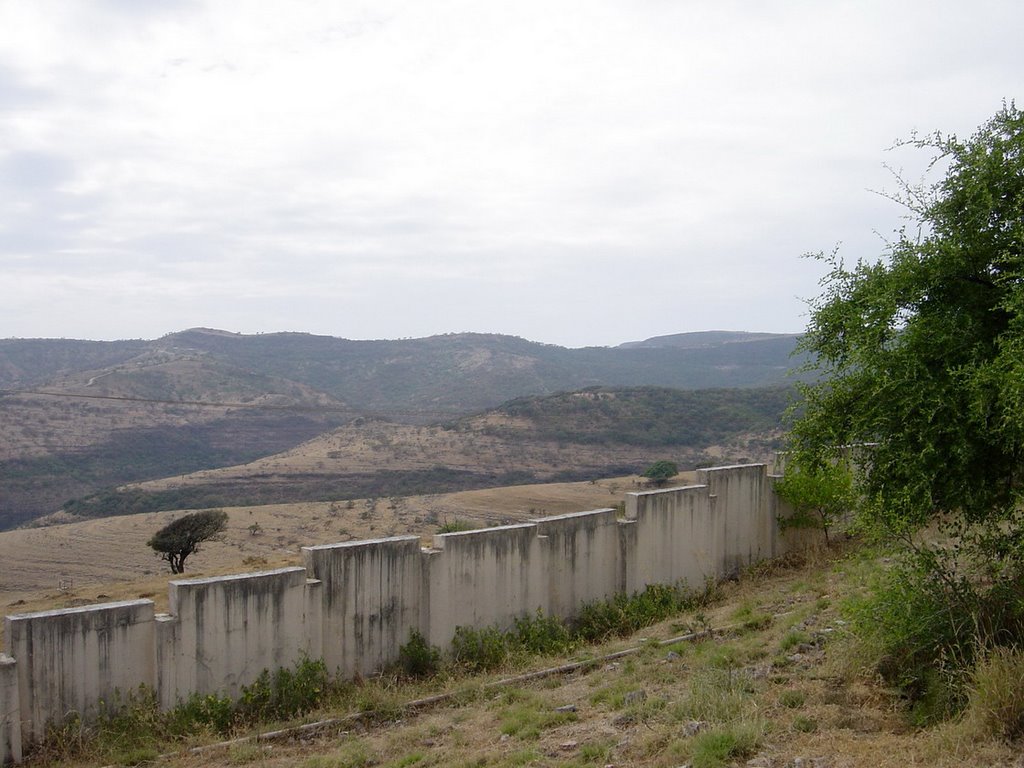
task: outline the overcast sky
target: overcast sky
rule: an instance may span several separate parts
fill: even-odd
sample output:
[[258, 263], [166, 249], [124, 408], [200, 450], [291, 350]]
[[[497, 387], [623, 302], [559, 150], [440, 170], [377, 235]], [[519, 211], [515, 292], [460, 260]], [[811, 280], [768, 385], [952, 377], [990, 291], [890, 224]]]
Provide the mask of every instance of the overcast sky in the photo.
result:
[[1024, 95], [1024, 4], [1007, 0], [858, 0], [540, 0], [282, 1], [188, 0], [0, 0], [0, 337], [151, 338], [198, 325], [246, 333], [290, 330], [357, 338], [398, 338], [466, 331], [506, 333], [565, 346], [610, 345], [667, 333], [713, 329], [796, 332], [806, 324], [804, 300], [816, 294], [822, 266], [800, 255], [839, 247], [847, 259], [878, 256], [905, 212], [877, 192], [897, 188], [886, 164], [919, 179], [926, 157], [913, 150], [886, 151], [898, 139], [938, 129], [966, 136], [1007, 101]]

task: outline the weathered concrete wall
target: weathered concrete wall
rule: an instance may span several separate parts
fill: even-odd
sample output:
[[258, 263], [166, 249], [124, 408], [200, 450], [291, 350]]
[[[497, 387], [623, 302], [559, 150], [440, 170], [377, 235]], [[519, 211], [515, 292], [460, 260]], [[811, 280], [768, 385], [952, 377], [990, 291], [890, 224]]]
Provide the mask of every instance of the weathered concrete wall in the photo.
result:
[[772, 515], [768, 497], [772, 491], [764, 464], [725, 467], [697, 470], [697, 480], [708, 487], [708, 493], [715, 498], [716, 522], [710, 528], [721, 538], [719, 575], [731, 574], [759, 560], [772, 557], [776, 547], [777, 522]]
[[542, 581], [546, 583], [545, 612], [565, 618], [573, 617], [582, 604], [609, 598], [617, 592], [622, 579], [620, 559], [620, 534], [615, 509], [605, 509], [536, 519], [535, 534], [538, 540]]
[[244, 575], [171, 581], [169, 588], [170, 616], [161, 615], [157, 623], [156, 652], [158, 694], [163, 705], [169, 708], [195, 691], [201, 694], [220, 692], [235, 698], [265, 670], [292, 666], [305, 655], [318, 657], [321, 651], [319, 616], [309, 617], [310, 606], [318, 602], [310, 599], [307, 590], [320, 591], [318, 582], [307, 582], [305, 568], [292, 567]]
[[0, 652], [0, 766], [13, 762], [20, 762], [22, 758], [19, 695], [16, 660]]
[[408, 536], [302, 548], [308, 571], [322, 583], [322, 642], [323, 658], [329, 670], [345, 676], [370, 673], [397, 660], [400, 646], [408, 641], [411, 630], [420, 628], [424, 624], [423, 569], [419, 537]]
[[136, 600], [86, 607], [6, 616], [5, 633], [8, 655], [16, 658], [22, 742], [29, 743], [42, 735], [48, 723], [60, 724], [74, 713], [87, 721], [96, 717], [101, 702], [114, 703], [116, 691], [127, 694], [144, 684], [152, 687], [155, 681], [154, 646], [154, 605], [150, 600]]
[[626, 494], [626, 518], [635, 522], [635, 552], [624, 590], [628, 593], [639, 591], [651, 583], [671, 584], [682, 582], [694, 589], [700, 588], [708, 578], [718, 575], [721, 565], [721, 543], [715, 529], [719, 513], [714, 499], [710, 498], [707, 487], [701, 485]]
[[485, 627], [495, 625], [504, 628], [510, 627], [516, 618], [542, 611], [548, 613], [548, 590], [543, 565], [544, 560], [535, 524], [530, 523], [436, 535], [426, 561], [426, 577], [428, 608], [425, 636], [433, 644], [447, 649], [457, 626]]

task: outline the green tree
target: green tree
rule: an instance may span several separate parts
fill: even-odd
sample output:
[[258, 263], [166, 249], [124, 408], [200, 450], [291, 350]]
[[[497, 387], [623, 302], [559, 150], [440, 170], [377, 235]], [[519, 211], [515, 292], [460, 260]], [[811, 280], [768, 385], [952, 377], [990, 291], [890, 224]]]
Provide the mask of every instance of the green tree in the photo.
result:
[[213, 509], [187, 514], [173, 521], [155, 533], [147, 543], [163, 559], [168, 562], [172, 573], [179, 574], [184, 573], [185, 560], [199, 549], [200, 544], [212, 538], [224, 530], [227, 520], [227, 513], [218, 509]]
[[[1004, 106], [966, 141], [938, 133], [906, 143], [931, 153], [934, 184], [903, 184], [895, 198], [906, 206], [914, 223], [899, 232], [881, 259], [846, 265], [834, 254], [819, 257], [829, 266], [822, 295], [811, 303], [811, 320], [801, 346], [815, 358], [820, 378], [803, 388], [804, 403], [791, 435], [791, 466], [811, 474], [839, 459], [850, 446], [860, 446], [854, 487], [864, 528], [905, 544], [908, 557], [861, 615], [860, 627], [879, 638], [887, 677], [915, 696], [962, 703], [962, 695], [939, 696], [922, 679], [949, 664], [963, 671], [981, 647], [1024, 642], [1024, 521], [1021, 517], [1021, 481], [1024, 468], [1024, 115], [1012, 103]], [[920, 537], [923, 526], [939, 524], [945, 537]]]
[[788, 465], [784, 475], [775, 485], [776, 492], [793, 507], [793, 514], [779, 520], [780, 527], [811, 528], [822, 530], [827, 545], [831, 546], [830, 529], [854, 508], [853, 476], [846, 460], [834, 462], [799, 462]]
[[668, 480], [676, 476], [679, 472], [677, 464], [667, 460], [659, 460], [648, 467], [642, 474], [643, 477], [647, 478], [655, 485], [660, 487], [666, 484]]

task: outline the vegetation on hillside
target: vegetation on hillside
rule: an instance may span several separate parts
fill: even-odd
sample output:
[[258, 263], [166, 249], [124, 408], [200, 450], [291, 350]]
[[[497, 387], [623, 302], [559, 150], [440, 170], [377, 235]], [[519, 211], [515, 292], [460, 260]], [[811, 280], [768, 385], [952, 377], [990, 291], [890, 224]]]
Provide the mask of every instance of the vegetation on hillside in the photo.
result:
[[[1024, 475], [1024, 112], [1006, 104], [968, 140], [937, 134], [908, 142], [935, 155], [932, 165], [946, 170], [931, 186], [904, 185], [902, 199], [917, 227], [900, 233], [883, 259], [846, 266], [835, 254], [823, 258], [830, 269], [822, 296], [813, 302], [811, 321], [802, 346], [816, 357], [824, 376], [816, 384], [804, 386], [805, 412], [794, 427], [790, 473], [813, 473], [843, 460], [856, 445], [855, 493], [860, 500], [859, 524], [870, 533], [901, 545], [903, 557], [854, 614], [863, 637], [874, 646], [878, 670], [911, 697], [923, 722], [959, 711], [967, 701], [971, 671], [999, 649], [1024, 645], [1024, 517], [1021, 480]], [[1019, 676], [1016, 691], [1024, 697]], [[1014, 735], [1024, 735], [1024, 722]]]
[[490, 425], [485, 430], [498, 435], [527, 432], [541, 439], [603, 444], [616, 443], [650, 446], [680, 446], [703, 448], [730, 440], [743, 433], [771, 434], [781, 430], [784, 414], [796, 395], [791, 388], [684, 390], [650, 387], [623, 389], [595, 387], [581, 391], [542, 396], [519, 398], [503, 405], [497, 411], [512, 418], [529, 420], [529, 427]]
[[[12, 528], [63, 507], [75, 506], [74, 513], [89, 516], [100, 514], [124, 514], [127, 510], [142, 511], [222, 505], [231, 498], [222, 496], [208, 504], [204, 499], [181, 498], [183, 504], [136, 507], [135, 502], [118, 496], [114, 488], [126, 483], [194, 472], [200, 470], [248, 462], [266, 454], [286, 450], [320, 433], [331, 425], [331, 421], [304, 415], [240, 411], [203, 424], [167, 425], [114, 431], [107, 440], [88, 446], [36, 456], [0, 461], [0, 530]], [[103, 505], [116, 497], [117, 503], [109, 507]]]

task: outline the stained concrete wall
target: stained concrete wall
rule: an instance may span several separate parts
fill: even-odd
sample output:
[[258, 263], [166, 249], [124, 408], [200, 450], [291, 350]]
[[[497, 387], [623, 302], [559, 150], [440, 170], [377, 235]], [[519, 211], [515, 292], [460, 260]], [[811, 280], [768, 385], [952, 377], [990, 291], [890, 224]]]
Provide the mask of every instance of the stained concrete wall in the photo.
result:
[[135, 600], [101, 605], [8, 616], [5, 620], [5, 635], [8, 655], [16, 658], [22, 742], [29, 743], [42, 735], [48, 723], [63, 723], [73, 713], [87, 721], [96, 717], [101, 702], [114, 703], [116, 692], [127, 693], [144, 684], [152, 687], [155, 681], [154, 645], [154, 605], [150, 600]]
[[717, 518], [710, 528], [716, 536], [721, 536], [718, 551], [720, 559], [719, 575], [730, 575], [759, 560], [773, 557], [776, 547], [777, 522], [773, 516], [768, 497], [772, 492], [765, 465], [757, 464], [697, 470], [697, 481], [707, 486], [709, 495], [714, 498]]
[[626, 518], [635, 524], [633, 552], [627, 555], [628, 570], [623, 591], [630, 593], [639, 591], [650, 584], [673, 584], [681, 582], [694, 589], [700, 588], [706, 580], [719, 574], [722, 560], [721, 539], [716, 528], [722, 517], [715, 499], [710, 497], [705, 485], [626, 494]]
[[323, 618], [321, 643], [324, 661], [328, 669], [344, 676], [367, 674], [397, 660], [400, 646], [408, 641], [410, 631], [424, 625], [423, 570], [419, 536], [407, 536], [302, 548], [304, 559], [310, 574], [322, 583]]
[[778, 536], [775, 517], [785, 511], [762, 464], [699, 471], [700, 486], [628, 494], [624, 521], [609, 509], [543, 518], [524, 524], [434, 536], [432, 548], [420, 549], [418, 537], [410, 536], [304, 548], [306, 566], [208, 579], [177, 580], [170, 583], [170, 614], [155, 616], [152, 603], [145, 600], [6, 617], [7, 652], [17, 661], [0, 656], [0, 761], [16, 760], [21, 746], [38, 738], [49, 721], [60, 722], [70, 711], [94, 718], [100, 702], [145, 685], [154, 687], [165, 708], [195, 692], [237, 695], [264, 670], [292, 666], [305, 655], [324, 659], [329, 669], [343, 675], [367, 674], [396, 659], [411, 630], [418, 629], [433, 644], [448, 648], [456, 626], [509, 627], [517, 618], [538, 612], [570, 618], [584, 603], [643, 589], [647, 584], [684, 582], [694, 587], [757, 560], [808, 545], [806, 536]]
[[545, 592], [543, 602], [545, 612], [565, 618], [573, 617], [584, 603], [610, 598], [621, 589], [622, 573], [620, 554], [620, 527], [613, 508], [541, 518], [534, 521], [540, 561], [532, 566], [541, 569], [541, 587]]
[[16, 660], [0, 652], [0, 766], [13, 762], [20, 762], [22, 758], [19, 694]]
[[516, 618], [542, 611], [548, 613], [547, 581], [541, 565], [543, 558], [535, 524], [529, 523], [436, 535], [433, 540], [433, 548], [426, 553], [425, 582], [428, 606], [424, 636], [433, 644], [447, 649], [457, 626], [509, 628]]
[[292, 666], [304, 656], [319, 657], [321, 650], [319, 582], [307, 580], [305, 568], [293, 567], [243, 575], [171, 581], [169, 594], [170, 614], [158, 616], [156, 635], [157, 690], [162, 704], [169, 708], [193, 692], [203, 694], [219, 692], [234, 697], [240, 695], [243, 686], [251, 684], [263, 670]]

